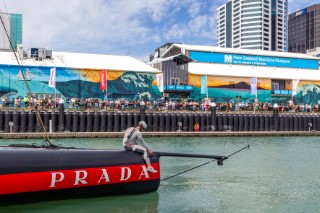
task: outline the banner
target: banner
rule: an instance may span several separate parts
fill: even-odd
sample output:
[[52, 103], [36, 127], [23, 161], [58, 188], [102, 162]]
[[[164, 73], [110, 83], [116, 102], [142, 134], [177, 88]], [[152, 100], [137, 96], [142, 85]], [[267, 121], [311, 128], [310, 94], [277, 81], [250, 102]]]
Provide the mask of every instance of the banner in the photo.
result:
[[50, 76], [48, 84], [49, 87], [55, 88], [56, 87], [55, 82], [56, 72], [56, 68], [51, 68], [50, 71]]
[[257, 96], [257, 79], [255, 76], [253, 79], [252, 77], [250, 81], [251, 89], [251, 95], [253, 95]]
[[159, 73], [161, 74], [156, 74], [156, 79], [158, 88], [160, 92], [163, 92], [164, 91], [163, 80], [163, 73]]
[[315, 59], [290, 58], [280, 57], [275, 56], [249, 55], [234, 53], [236, 54], [228, 53], [206, 52], [194, 51], [190, 51], [189, 56], [191, 58], [195, 61], [199, 62], [210, 63], [228, 64], [241, 65], [251, 65], [271, 67], [284, 67], [298, 69], [304, 69], [319, 70], [319, 64], [318, 59], [314, 58]]
[[201, 94], [207, 94], [207, 76], [202, 76], [201, 79]]
[[292, 79], [292, 93], [293, 97], [295, 95], [297, 95], [297, 91], [299, 80], [298, 79], [294, 79], [293, 81]]
[[100, 89], [102, 90], [106, 90], [107, 86], [106, 74], [106, 70], [101, 70], [100, 73]]

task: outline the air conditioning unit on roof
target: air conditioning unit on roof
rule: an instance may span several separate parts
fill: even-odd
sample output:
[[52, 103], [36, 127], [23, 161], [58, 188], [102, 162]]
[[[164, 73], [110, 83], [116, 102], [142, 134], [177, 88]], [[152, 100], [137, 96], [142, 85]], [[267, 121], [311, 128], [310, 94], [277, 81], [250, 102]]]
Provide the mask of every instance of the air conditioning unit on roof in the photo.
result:
[[47, 59], [51, 59], [52, 57], [52, 50], [46, 50], [46, 57]]

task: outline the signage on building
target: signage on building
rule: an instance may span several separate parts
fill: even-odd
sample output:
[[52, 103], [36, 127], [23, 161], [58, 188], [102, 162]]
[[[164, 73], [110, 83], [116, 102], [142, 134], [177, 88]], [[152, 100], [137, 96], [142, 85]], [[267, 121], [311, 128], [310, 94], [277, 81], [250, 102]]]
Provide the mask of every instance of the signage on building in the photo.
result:
[[303, 9], [299, 11], [298, 10], [295, 14], [296, 17], [307, 13], [307, 8]]
[[275, 67], [290, 68], [303, 69], [307, 69], [318, 70], [319, 68], [318, 60], [314, 59], [287, 58], [283, 57], [262, 56], [256, 55], [235, 54], [227, 53], [203, 52], [194, 51], [190, 51], [190, 56], [193, 60], [197, 62], [226, 64], [245, 65], [260, 66]]

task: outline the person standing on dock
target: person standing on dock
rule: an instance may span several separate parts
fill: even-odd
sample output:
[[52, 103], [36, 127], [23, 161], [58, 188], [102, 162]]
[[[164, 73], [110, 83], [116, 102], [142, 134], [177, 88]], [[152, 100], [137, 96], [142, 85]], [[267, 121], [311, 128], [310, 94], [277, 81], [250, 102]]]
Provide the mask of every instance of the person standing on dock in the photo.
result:
[[29, 107], [29, 100], [28, 96], [25, 96], [24, 99], [25, 108]]
[[149, 147], [144, 140], [142, 136], [142, 131], [146, 130], [147, 126], [146, 122], [142, 121], [141, 120], [136, 128], [132, 127], [128, 128], [125, 132], [123, 140], [123, 145], [126, 151], [134, 151], [143, 154], [143, 158], [145, 161], [147, 165], [147, 171], [154, 173], [158, 172], [151, 166], [150, 162], [149, 155], [152, 155], [152, 151]]

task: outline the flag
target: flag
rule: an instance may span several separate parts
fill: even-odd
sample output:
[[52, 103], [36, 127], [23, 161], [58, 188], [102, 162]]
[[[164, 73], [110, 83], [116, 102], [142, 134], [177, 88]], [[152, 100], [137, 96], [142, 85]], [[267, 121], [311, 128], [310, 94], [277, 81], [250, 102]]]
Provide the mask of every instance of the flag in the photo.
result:
[[51, 68], [50, 71], [50, 76], [48, 84], [49, 87], [56, 88], [55, 82], [56, 74], [56, 68]]
[[201, 94], [207, 94], [207, 76], [202, 76], [201, 79]]
[[106, 76], [106, 70], [101, 70], [100, 73], [100, 89], [102, 90], [106, 90], [107, 86], [106, 83], [107, 85]]
[[255, 77], [251, 78], [250, 82], [251, 88], [251, 95], [257, 95], [257, 79], [258, 78]]
[[158, 88], [160, 92], [163, 92], [164, 91], [163, 84], [163, 73], [159, 73], [161, 74], [156, 74], [156, 79]]
[[106, 85], [105, 83], [106, 87], [106, 94], [108, 89], [107, 80], [107, 70], [105, 70], [105, 74], [106, 78], [105, 76], [106, 82], [105, 80]]
[[298, 79], [294, 79], [293, 81], [292, 79], [292, 94], [293, 96], [297, 94], [297, 90], [299, 81]]

